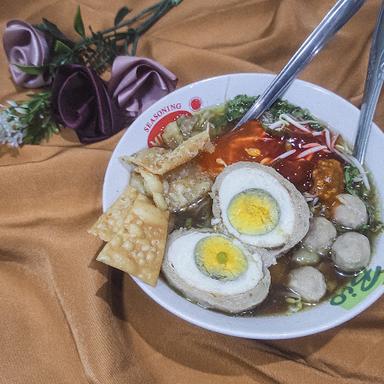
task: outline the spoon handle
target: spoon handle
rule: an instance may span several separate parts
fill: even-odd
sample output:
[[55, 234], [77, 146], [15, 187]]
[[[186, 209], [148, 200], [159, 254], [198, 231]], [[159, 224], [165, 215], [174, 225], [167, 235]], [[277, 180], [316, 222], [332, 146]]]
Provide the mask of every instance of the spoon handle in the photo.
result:
[[383, 2], [379, 14], [372, 42], [369, 60], [367, 75], [364, 92], [356, 139], [355, 138], [354, 152], [353, 154], [360, 163], [363, 164], [368, 143], [374, 114], [384, 80], [384, 0]]
[[256, 119], [268, 108], [272, 105], [274, 101], [283, 94], [297, 76], [299, 72], [303, 69], [333, 36], [362, 6], [365, 0], [338, 0], [335, 4], [316, 28], [308, 37], [282, 70], [258, 99], [250, 109], [243, 117], [236, 126], [235, 129], [251, 119]]

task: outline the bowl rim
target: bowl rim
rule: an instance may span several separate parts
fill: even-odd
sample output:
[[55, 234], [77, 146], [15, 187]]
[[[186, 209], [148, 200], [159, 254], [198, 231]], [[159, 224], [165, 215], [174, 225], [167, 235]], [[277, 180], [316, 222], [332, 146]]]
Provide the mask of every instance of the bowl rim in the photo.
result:
[[[154, 294], [154, 288], [146, 284], [135, 277], [131, 276], [135, 282], [149, 297], [166, 310], [180, 318], [194, 325], [217, 333], [244, 338], [264, 340], [289, 339], [301, 337], [310, 335], [325, 331], [338, 326], [350, 320], [361, 313], [381, 297], [384, 293], [384, 286], [378, 287], [352, 309], [341, 313], [337, 318], [331, 321], [317, 325], [313, 325], [300, 331], [292, 332], [272, 332], [268, 335], [263, 333], [244, 331], [215, 325], [189, 315], [178, 309], [177, 306], [172, 306], [163, 296]], [[154, 111], [171, 95], [175, 95], [182, 94], [189, 89], [197, 85], [227, 79], [250, 76], [253, 77], [264, 77], [272, 80], [276, 75], [270, 73], [241, 72], [237, 73], [225, 74], [203, 79], [187, 84], [179, 88], [157, 101], [141, 114], [131, 125], [138, 124]], [[338, 102], [346, 103], [358, 113], [360, 110], [349, 101], [345, 99], [336, 93], [316, 84], [296, 78], [292, 84], [298, 84], [316, 91], [338, 99]], [[129, 128], [120, 139], [113, 151], [104, 176], [103, 191], [103, 212], [105, 212], [109, 205], [106, 198], [107, 192], [107, 182], [114, 154], [122, 143], [125, 136], [129, 131]], [[384, 135], [384, 133], [375, 122], [373, 124], [372, 130], [380, 134]], [[329, 303], [325, 302], [315, 306], [318, 308]], [[283, 314], [271, 315], [274, 317], [284, 317]]]

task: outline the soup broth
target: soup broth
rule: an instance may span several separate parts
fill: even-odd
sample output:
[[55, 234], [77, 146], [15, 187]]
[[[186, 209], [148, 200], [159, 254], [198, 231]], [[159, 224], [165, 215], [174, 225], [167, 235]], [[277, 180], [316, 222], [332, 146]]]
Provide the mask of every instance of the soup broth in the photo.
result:
[[[202, 152], [195, 161], [204, 173], [209, 174], [213, 181], [227, 166], [241, 161], [258, 163], [272, 167], [295, 186], [305, 197], [313, 217], [320, 216], [326, 218], [334, 224], [338, 236], [351, 230], [333, 221], [333, 211], [340, 203], [337, 198], [338, 194], [346, 193], [358, 196], [365, 203], [369, 218], [368, 223], [354, 230], [367, 236], [372, 244], [375, 236], [383, 227], [377, 219], [376, 198], [373, 188], [367, 189], [365, 178], [350, 160], [351, 156], [343, 153], [348, 151], [341, 137], [329, 131], [324, 124], [318, 121], [309, 113], [280, 100], [262, 120], [249, 122], [236, 131], [230, 132], [233, 126], [233, 120], [228, 119], [224, 125], [222, 116], [216, 113], [223, 113], [222, 106], [192, 119], [198, 122], [197, 130], [201, 130], [204, 125], [201, 116], [208, 116], [211, 126], [211, 135], [214, 139], [214, 150], [210, 152]], [[237, 314], [237, 316], [256, 316], [293, 313], [311, 307], [319, 303], [304, 302], [297, 293], [288, 288], [289, 272], [301, 266], [292, 258], [293, 252], [304, 245], [300, 242], [296, 246], [278, 257], [276, 264], [269, 267], [271, 283], [268, 295], [264, 301], [253, 309]], [[187, 208], [173, 215], [173, 230], [181, 228], [212, 228], [212, 197], [208, 194]], [[318, 262], [310, 264], [324, 275], [326, 286], [326, 292], [319, 302], [328, 300], [348, 283], [359, 272], [345, 273], [336, 268], [329, 250], [320, 256]], [[281, 128], [277, 129], [279, 121], [270, 121], [285, 115], [281, 108], [291, 108], [292, 115], [286, 120], [281, 120]], [[292, 119], [293, 114], [298, 120]]]

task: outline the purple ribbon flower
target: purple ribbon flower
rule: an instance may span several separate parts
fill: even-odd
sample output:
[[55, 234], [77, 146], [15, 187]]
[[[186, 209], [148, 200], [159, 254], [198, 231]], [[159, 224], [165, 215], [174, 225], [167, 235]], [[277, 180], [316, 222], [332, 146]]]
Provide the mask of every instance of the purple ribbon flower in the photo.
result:
[[177, 80], [176, 76], [158, 63], [150, 59], [125, 56], [118, 56], [113, 63], [111, 78], [107, 86], [94, 70], [80, 65], [65, 65], [58, 68], [52, 87], [52, 103], [55, 115], [60, 123], [75, 130], [82, 143], [89, 143], [99, 141], [108, 138], [127, 126], [144, 110], [159, 99], [175, 89]]
[[112, 69], [111, 78], [108, 84], [108, 88], [110, 93], [119, 106], [124, 109], [128, 117], [134, 119], [143, 111], [155, 102], [175, 89], [177, 82], [177, 77], [171, 72], [160, 64], [153, 60], [147, 58], [126, 56], [119, 56], [114, 59]]
[[37, 88], [48, 84], [50, 80], [41, 74], [37, 75], [26, 74], [14, 64], [22, 66], [41, 66], [46, 63], [49, 55], [49, 46], [44, 34], [29, 24], [19, 20], [12, 20], [7, 23], [3, 38], [3, 44], [9, 63], [9, 67], [13, 80], [17, 85], [28, 88]]
[[52, 103], [53, 109], [58, 121], [67, 127], [74, 129], [82, 143], [91, 143], [105, 139], [115, 134], [123, 128], [124, 122], [116, 104], [111, 100], [104, 82], [97, 74], [94, 70], [80, 65], [65, 65], [58, 68], [52, 87]]

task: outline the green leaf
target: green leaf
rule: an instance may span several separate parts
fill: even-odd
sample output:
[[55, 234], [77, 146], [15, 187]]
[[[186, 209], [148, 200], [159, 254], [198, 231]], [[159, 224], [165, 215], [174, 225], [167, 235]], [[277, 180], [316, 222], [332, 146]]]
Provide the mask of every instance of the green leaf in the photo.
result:
[[226, 109], [226, 116], [228, 122], [232, 122], [240, 120], [249, 109], [255, 101], [256, 97], [249, 96], [245, 95], [238, 95], [233, 99], [227, 102]]
[[42, 66], [29, 66], [16, 64], [12, 64], [14, 65], [23, 72], [30, 75], [37, 75], [41, 74], [44, 70], [44, 67]]
[[54, 52], [58, 54], [68, 54], [72, 53], [72, 49], [67, 45], [61, 41], [56, 39], [54, 47]]
[[128, 14], [131, 10], [128, 7], [124, 6], [125, 7], [120, 8], [116, 15], [114, 20], [114, 24], [115, 26], [119, 25], [122, 21]]
[[80, 6], [78, 6], [74, 21], [74, 28], [75, 30], [81, 37], [85, 38], [85, 32], [84, 25], [81, 14]]
[[71, 47], [74, 45], [74, 42], [67, 38], [64, 34], [55, 24], [44, 18], [43, 17], [43, 22], [35, 26], [35, 27], [49, 35], [56, 40], [60, 40], [66, 44]]

